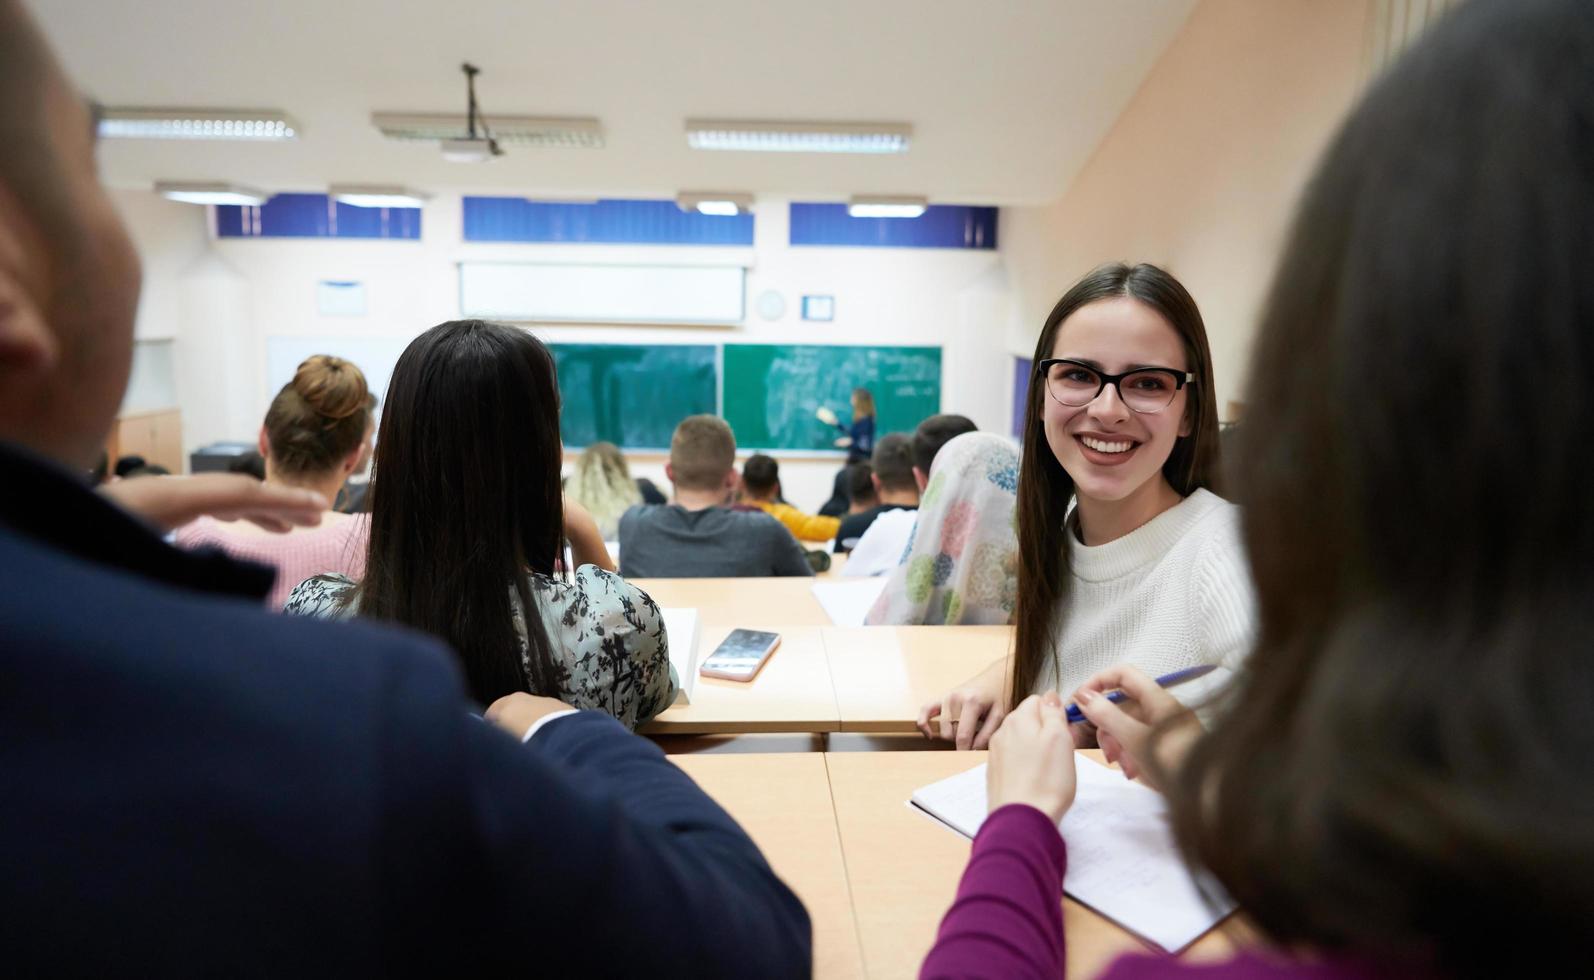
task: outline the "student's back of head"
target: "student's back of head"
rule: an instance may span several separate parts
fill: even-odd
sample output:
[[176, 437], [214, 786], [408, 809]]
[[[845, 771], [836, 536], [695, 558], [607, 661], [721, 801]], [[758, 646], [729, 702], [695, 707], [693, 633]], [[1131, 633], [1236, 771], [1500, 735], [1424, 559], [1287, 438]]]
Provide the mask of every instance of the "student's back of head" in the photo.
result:
[[913, 436], [912, 445], [913, 462], [919, 486], [922, 490], [928, 479], [935, 457], [946, 443], [964, 433], [977, 431], [977, 427], [973, 421], [964, 416], [955, 414], [939, 414], [927, 418], [919, 424]]
[[742, 468], [742, 484], [747, 493], [756, 499], [774, 499], [777, 495], [780, 481], [778, 463], [774, 458], [764, 454], [755, 454], [747, 459]]
[[1277, 943], [1377, 956], [1435, 957], [1441, 976], [1519, 974], [1523, 951], [1499, 937], [1530, 936], [1531, 957], [1546, 964], [1581, 961], [1594, 916], [1594, 605], [1594, 510], [1588, 502], [1594, 423], [1594, 4], [1540, 0], [1462, 3], [1380, 79], [1334, 140], [1299, 209], [1255, 345], [1236, 473], [1261, 616], [1258, 646], [1229, 711], [1187, 759], [1170, 794], [1182, 840]]
[[[547, 347], [525, 330], [476, 320], [446, 322], [421, 334], [402, 353], [390, 379], [371, 485], [371, 531], [365, 577], [357, 592], [360, 615], [396, 621], [446, 639], [461, 658], [472, 695], [484, 704], [512, 691], [557, 691], [556, 666], [525, 572], [552, 576], [562, 541], [563, 513], [560, 479], [559, 395], [553, 359]], [[530, 665], [523, 673], [511, 601], [512, 588], [524, 611]]]
[[874, 479], [881, 494], [904, 493], [918, 494], [919, 486], [915, 479], [912, 449], [912, 439], [903, 433], [891, 433], [880, 438], [877, 443], [871, 461]]
[[735, 438], [728, 424], [715, 415], [699, 414], [683, 420], [672, 435], [668, 475], [678, 490], [697, 491], [729, 490], [734, 481]]
[[855, 513], [875, 506], [879, 503], [873, 480], [874, 470], [869, 462], [858, 462], [846, 468], [846, 486], [851, 513]]
[[618, 447], [612, 443], [601, 441], [590, 444], [578, 459], [564, 488], [567, 498], [587, 509], [606, 539], [613, 540], [619, 517], [630, 507], [642, 502], [642, 493], [636, 481], [632, 479], [626, 462]]
[[269, 475], [292, 480], [324, 477], [336, 471], [354, 469], [370, 427], [370, 394], [364, 374], [351, 362], [329, 355], [315, 355], [300, 363], [294, 376], [273, 399], [263, 424], [261, 448]]

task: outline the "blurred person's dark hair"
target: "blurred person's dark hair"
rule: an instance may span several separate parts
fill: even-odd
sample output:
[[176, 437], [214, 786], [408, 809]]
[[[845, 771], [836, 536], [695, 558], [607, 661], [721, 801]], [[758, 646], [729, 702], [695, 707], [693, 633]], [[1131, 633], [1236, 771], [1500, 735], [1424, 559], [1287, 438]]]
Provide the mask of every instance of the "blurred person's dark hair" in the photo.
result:
[[229, 461], [226, 468], [226, 472], [243, 474], [251, 476], [258, 480], [265, 481], [265, 458], [257, 451], [251, 450]]
[[1250, 365], [1234, 487], [1257, 591], [1259, 636], [1226, 711], [1163, 783], [1179, 840], [1278, 946], [1374, 957], [1393, 975], [1496, 977], [1533, 972], [1508, 936], [1530, 937], [1529, 961], [1576, 972], [1594, 916], [1594, 511], [1588, 500], [1594, 462], [1594, 4], [1569, 0], [1469, 0], [1450, 13], [1380, 78], [1332, 141], [1299, 206], [1266, 302]]
[[913, 464], [927, 478], [935, 457], [945, 443], [959, 435], [978, 430], [976, 424], [967, 417], [956, 414], [938, 414], [925, 419], [916, 428], [912, 442]]
[[872, 478], [874, 471], [871, 464], [867, 462], [858, 462], [846, 468], [847, 491], [849, 503], [854, 507], [875, 505], [878, 500]]
[[776, 491], [779, 485], [779, 471], [778, 462], [773, 458], [764, 454], [756, 454], [749, 457], [743, 465], [742, 474], [742, 483], [746, 490], [756, 497], [763, 497]]
[[872, 457], [871, 464], [874, 476], [878, 479], [883, 490], [917, 492], [918, 488], [913, 471], [912, 441], [908, 435], [900, 433], [892, 433], [882, 437], [877, 441]]

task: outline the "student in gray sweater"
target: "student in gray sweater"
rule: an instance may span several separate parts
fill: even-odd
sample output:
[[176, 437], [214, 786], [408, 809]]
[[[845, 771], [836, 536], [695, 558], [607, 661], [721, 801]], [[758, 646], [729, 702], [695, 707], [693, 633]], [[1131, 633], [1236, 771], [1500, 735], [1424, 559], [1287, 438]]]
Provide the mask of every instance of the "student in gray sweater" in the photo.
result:
[[735, 440], [729, 425], [714, 415], [696, 415], [681, 421], [673, 434], [666, 472], [675, 487], [674, 503], [634, 506], [621, 517], [619, 525], [620, 575], [629, 578], [812, 576], [812, 571], [798, 543], [778, 520], [760, 511], [733, 509], [730, 505], [739, 480], [734, 464]]

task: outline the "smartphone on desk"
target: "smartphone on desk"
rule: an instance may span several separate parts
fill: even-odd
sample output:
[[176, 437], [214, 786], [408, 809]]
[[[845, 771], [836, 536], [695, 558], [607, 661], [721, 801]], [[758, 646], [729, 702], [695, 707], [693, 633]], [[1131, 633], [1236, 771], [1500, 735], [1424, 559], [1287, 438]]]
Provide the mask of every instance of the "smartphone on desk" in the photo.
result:
[[741, 629], [734, 629], [729, 634], [699, 667], [701, 676], [716, 677], [737, 681], [750, 681], [759, 671], [764, 663], [780, 644], [779, 633]]

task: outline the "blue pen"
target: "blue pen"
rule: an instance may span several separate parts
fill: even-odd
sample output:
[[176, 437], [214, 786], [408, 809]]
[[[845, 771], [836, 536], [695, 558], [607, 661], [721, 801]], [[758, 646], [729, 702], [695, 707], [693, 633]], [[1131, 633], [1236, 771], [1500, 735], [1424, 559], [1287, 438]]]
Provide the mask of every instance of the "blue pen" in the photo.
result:
[[[1155, 683], [1161, 688], [1169, 688], [1179, 684], [1205, 675], [1216, 669], [1216, 665], [1205, 665], [1184, 669], [1155, 678]], [[1070, 703], [1065, 710], [1068, 723], [1084, 723], [1088, 720], [1075, 703]], [[1105, 695], [1107, 701], [1117, 704], [1129, 698], [1122, 690], [1115, 690]]]

